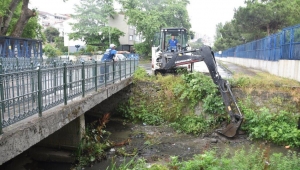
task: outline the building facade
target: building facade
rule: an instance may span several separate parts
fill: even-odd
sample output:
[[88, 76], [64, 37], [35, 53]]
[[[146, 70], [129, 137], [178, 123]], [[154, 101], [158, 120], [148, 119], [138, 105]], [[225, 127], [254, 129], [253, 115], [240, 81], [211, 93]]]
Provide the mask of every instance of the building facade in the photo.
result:
[[120, 13], [117, 14], [113, 17], [115, 18], [109, 18], [108, 25], [111, 27], [117, 28], [118, 29], [123, 32], [124, 32], [124, 36], [120, 37], [119, 41], [120, 41], [121, 46], [117, 48], [119, 49], [117, 50], [122, 50], [131, 51], [134, 44], [142, 42], [142, 36], [138, 34], [137, 35], [136, 29], [135, 27], [127, 24], [127, 21], [124, 14]]
[[[64, 39], [64, 46], [68, 46], [69, 50], [69, 52], [73, 52], [77, 51], [76, 45], [80, 45], [80, 48], [84, 48], [86, 44], [82, 41], [78, 40], [70, 40], [68, 34], [73, 32], [70, 23], [73, 23], [77, 21], [73, 19], [72, 19], [70, 15], [68, 14], [52, 14], [48, 12], [40, 11], [38, 12], [39, 16], [39, 22], [43, 27], [45, 29], [50, 26], [55, 28], [60, 32], [60, 36], [65, 38]], [[116, 28], [123, 32], [124, 32], [124, 36], [120, 37], [119, 41], [121, 45], [116, 49], [121, 50], [131, 51], [134, 44], [142, 42], [142, 36], [136, 33], [136, 28], [133, 26], [127, 24], [127, 21], [124, 14], [120, 13], [117, 13], [113, 18], [109, 18], [108, 22], [108, 26]]]

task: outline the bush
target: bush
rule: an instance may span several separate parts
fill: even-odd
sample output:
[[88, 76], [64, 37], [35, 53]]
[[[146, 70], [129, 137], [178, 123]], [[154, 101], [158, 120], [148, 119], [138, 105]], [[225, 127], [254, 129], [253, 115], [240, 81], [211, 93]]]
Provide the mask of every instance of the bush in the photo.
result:
[[271, 112], [268, 108], [264, 107], [260, 108], [261, 109], [255, 110], [251, 105], [251, 100], [249, 97], [244, 103], [240, 102], [241, 110], [244, 115], [245, 120], [242, 128], [247, 131], [252, 139], [263, 139], [268, 140], [274, 143], [282, 145], [290, 145], [296, 147], [300, 147], [300, 132], [297, 128], [297, 123], [298, 117], [291, 113], [284, 110], [280, 110], [277, 112]]
[[195, 112], [195, 106], [201, 102], [203, 102], [203, 112], [210, 113], [224, 113], [224, 106], [216, 86], [209, 77], [199, 73], [190, 73], [177, 76], [172, 75], [164, 76], [149, 76], [144, 69], [140, 68], [134, 73], [134, 87], [129, 101], [121, 106], [119, 110], [125, 117], [151, 125], [159, 125], [165, 122], [169, 122], [179, 131], [187, 133], [198, 134], [207, 131], [210, 127], [216, 123], [214, 116], [205, 116], [202, 114], [198, 116], [194, 116]]

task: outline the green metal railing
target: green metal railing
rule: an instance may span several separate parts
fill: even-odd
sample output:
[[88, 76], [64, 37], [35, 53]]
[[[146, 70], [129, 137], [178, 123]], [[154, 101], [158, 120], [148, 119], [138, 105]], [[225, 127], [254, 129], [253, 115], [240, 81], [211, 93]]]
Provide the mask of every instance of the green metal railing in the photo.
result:
[[[37, 114], [41, 117], [43, 112], [56, 106], [62, 104], [67, 105], [69, 101], [79, 97], [84, 97], [89, 92], [96, 91], [101, 88], [129, 77], [132, 76], [138, 65], [138, 60], [134, 59], [115, 62], [83, 61], [75, 61], [77, 62], [67, 61], [62, 62], [54, 61], [37, 61], [28, 59], [21, 62], [12, 64], [12, 61], [2, 59], [0, 65], [0, 116], [0, 133], [2, 133], [2, 128], [3, 128], [22, 120], [30, 116]], [[103, 78], [103, 82], [99, 82], [101, 78]], [[101, 69], [106, 71], [101, 73]]]

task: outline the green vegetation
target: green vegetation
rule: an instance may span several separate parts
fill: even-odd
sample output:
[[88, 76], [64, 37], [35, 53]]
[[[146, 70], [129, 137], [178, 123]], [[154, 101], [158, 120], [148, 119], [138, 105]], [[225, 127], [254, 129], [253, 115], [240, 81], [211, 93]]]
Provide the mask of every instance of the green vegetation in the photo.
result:
[[0, 3], [0, 36], [6, 36], [21, 37], [26, 38], [43, 39], [43, 36], [41, 32], [42, 27], [41, 26], [38, 22], [38, 18], [37, 16], [36, 9], [30, 9], [28, 8], [29, 0], [2, 0]]
[[[176, 76], [171, 75], [167, 76], [147, 76], [146, 71], [140, 68], [135, 72], [134, 79], [135, 86], [133, 89], [133, 94], [129, 101], [121, 106], [120, 110], [124, 115], [125, 117], [151, 125], [157, 125], [168, 122], [179, 131], [189, 133], [198, 134], [202, 132], [206, 132], [219, 121], [224, 119], [224, 106], [216, 86], [209, 77], [200, 73], [189, 73]], [[194, 115], [196, 107], [200, 115]], [[206, 115], [203, 113], [209, 113]]]
[[[204, 133], [214, 129], [223, 121], [227, 119], [227, 113], [225, 112], [223, 102], [217, 88], [209, 76], [199, 73], [188, 73], [176, 76], [171, 75], [165, 76], [148, 76], [144, 70], [140, 68], [135, 72], [133, 93], [128, 103], [119, 108], [125, 117], [151, 125], [158, 125], [167, 122], [179, 132], [194, 134]], [[293, 87], [300, 87], [299, 82], [270, 75], [266, 73], [260, 73], [252, 76], [247, 76], [240, 74], [234, 76], [230, 81], [233, 89], [238, 88], [241, 90], [239, 96], [245, 96], [238, 99], [241, 110], [244, 115], [244, 122], [242, 126], [243, 130], [247, 131], [252, 139], [263, 139], [281, 145], [287, 145], [295, 147], [300, 147], [300, 132], [297, 128], [297, 121], [300, 116], [299, 103], [300, 99], [299, 88]]]
[[271, 34], [277, 33], [279, 31], [284, 28], [292, 25], [299, 24], [300, 20], [299, 15], [296, 14], [299, 8], [300, 2], [299, 0], [264, 0], [260, 1], [256, 0], [245, 0], [245, 6], [235, 9], [235, 13], [233, 18], [230, 22], [226, 22], [224, 25], [221, 23], [217, 24], [216, 31], [217, 33], [215, 39], [214, 47], [214, 51], [220, 51], [242, 44], [255, 40], [262, 38]]
[[94, 45], [101, 48], [97, 50], [105, 50], [109, 45], [109, 41], [110, 41], [118, 46], [119, 44], [119, 37], [124, 35], [124, 33], [117, 29], [112, 27], [108, 26], [108, 22], [109, 18], [113, 18], [117, 14], [114, 9], [113, 0], [100, 0], [96, 1], [92, 0], [82, 0], [79, 5], [75, 5], [75, 14], [71, 17], [77, 21], [71, 24], [74, 32], [69, 35], [70, 39], [79, 40], [77, 39], [84, 41], [88, 45]]
[[104, 130], [105, 125], [108, 121], [109, 117], [109, 114], [105, 114], [102, 119], [99, 119], [99, 120], [92, 123], [86, 128], [84, 136], [82, 138], [78, 148], [75, 154], [76, 159], [77, 159], [76, 163], [76, 167], [78, 167], [78, 168], [90, 165], [95, 162], [103, 160], [106, 156], [105, 151], [106, 150], [112, 147], [112, 145], [106, 138], [109, 134], [110, 133]]
[[241, 88], [249, 88], [262, 89], [270, 91], [275, 90], [281, 90], [292, 93], [293, 90], [298, 90], [290, 87], [300, 87], [300, 83], [298, 81], [280, 77], [264, 72], [259, 72], [257, 73], [252, 73], [255, 75], [247, 75], [240, 73], [235, 73], [233, 78], [229, 80], [232, 85], [233, 86]]
[[47, 27], [44, 31], [45, 36], [48, 43], [52, 43], [54, 42], [56, 37], [59, 37], [59, 33], [60, 34], [58, 30], [59, 29], [57, 29], [53, 27]]
[[[230, 79], [232, 86], [242, 89], [245, 94], [246, 98], [240, 99], [239, 104], [241, 111], [244, 115], [244, 122], [242, 126], [242, 129], [247, 131], [251, 139], [263, 139], [279, 145], [284, 145], [296, 147], [300, 147], [300, 131], [297, 127], [297, 122], [300, 116], [300, 111], [299, 107], [300, 95], [299, 91], [300, 83], [294, 80], [271, 75], [267, 73], [256, 73], [252, 76], [248, 76], [241, 74], [235, 74], [233, 79]], [[267, 98], [263, 100], [260, 98]]]
[[251, 99], [249, 97], [244, 103], [240, 102], [241, 108], [245, 118], [245, 121], [242, 128], [247, 131], [252, 139], [263, 139], [281, 145], [285, 145], [297, 147], [300, 147], [300, 131], [297, 127], [297, 122], [299, 115], [299, 113], [297, 117], [294, 112], [289, 112], [284, 110], [276, 111], [271, 112], [268, 108], [264, 107], [259, 109], [255, 109], [252, 105]]
[[161, 27], [183, 27], [190, 31], [191, 25], [189, 19], [188, 12], [186, 7], [189, 2], [188, 0], [153, 0], [149, 1], [141, 0], [118, 0], [122, 6], [125, 14], [128, 18], [128, 24], [136, 27], [137, 33], [142, 35], [144, 39], [142, 43], [134, 45], [137, 53], [147, 56], [151, 55], [151, 48], [153, 44], [154, 34], [160, 32]]
[[195, 155], [192, 160], [184, 161], [179, 160], [179, 158], [175, 156], [171, 157], [169, 162], [160, 163], [150, 165], [146, 163], [144, 159], [140, 159], [136, 160], [134, 157], [131, 161], [122, 163], [118, 168], [114, 163], [106, 170], [145, 170], [143, 169], [152, 170], [197, 170], [201, 169], [210, 170], [231, 170], [235, 169], [244, 170], [261, 170], [265, 169], [272, 170], [292, 170], [299, 169], [300, 161], [300, 155], [295, 152], [290, 152], [285, 157], [281, 154], [270, 154], [268, 148], [264, 149], [250, 149], [249, 151], [243, 150], [245, 149], [238, 150], [231, 155], [228, 151], [221, 154], [217, 154], [217, 152], [212, 150], [210, 151], [206, 151], [202, 154]]
[[62, 55], [62, 53], [59, 49], [55, 48], [52, 44], [47, 44], [45, 45], [43, 50], [45, 55], [48, 57], [56, 57]]

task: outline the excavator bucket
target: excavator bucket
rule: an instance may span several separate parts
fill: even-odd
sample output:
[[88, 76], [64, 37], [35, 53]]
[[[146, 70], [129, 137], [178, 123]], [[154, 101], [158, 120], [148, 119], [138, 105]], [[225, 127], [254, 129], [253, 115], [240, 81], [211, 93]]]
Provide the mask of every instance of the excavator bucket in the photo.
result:
[[215, 130], [219, 133], [225, 136], [230, 138], [234, 137], [237, 133], [242, 123], [242, 119], [241, 119], [235, 123], [233, 122], [226, 126], [226, 128], [222, 129]]

